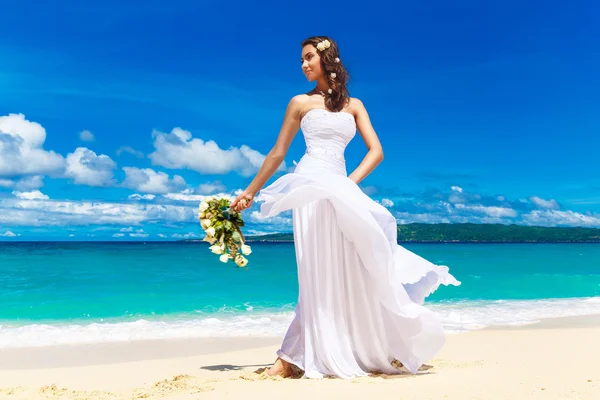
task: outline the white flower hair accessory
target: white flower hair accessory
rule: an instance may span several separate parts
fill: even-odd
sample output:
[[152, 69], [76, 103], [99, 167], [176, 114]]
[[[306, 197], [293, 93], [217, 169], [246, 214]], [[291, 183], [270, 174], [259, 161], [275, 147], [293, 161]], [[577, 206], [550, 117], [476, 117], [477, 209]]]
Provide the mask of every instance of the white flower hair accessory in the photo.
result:
[[332, 73], [330, 74], [331, 78], [335, 79], [337, 75], [335, 74], [337, 73]]
[[329, 95], [330, 94], [334, 93], [333, 92], [333, 91], [330, 87], [328, 90]]
[[330, 47], [331, 43], [326, 39], [317, 44], [317, 50], [322, 51]]
[[336, 64], [337, 63], [341, 62], [340, 61], [340, 60], [337, 56], [335, 59]]

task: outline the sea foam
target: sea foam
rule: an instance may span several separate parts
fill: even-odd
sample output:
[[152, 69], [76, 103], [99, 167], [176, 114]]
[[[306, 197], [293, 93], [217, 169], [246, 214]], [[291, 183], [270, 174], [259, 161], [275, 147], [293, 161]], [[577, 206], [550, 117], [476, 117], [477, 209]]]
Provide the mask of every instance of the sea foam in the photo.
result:
[[[294, 315], [287, 306], [283, 311], [261, 311], [249, 305], [246, 310], [235, 314], [223, 313], [164, 317], [160, 319], [142, 318], [126, 321], [71, 322], [27, 323], [20, 321], [0, 323], [0, 348], [32, 347], [56, 345], [160, 339], [216, 337], [269, 336], [283, 336]], [[494, 325], [520, 325], [531, 324], [543, 319], [558, 317], [600, 314], [600, 297], [584, 298], [553, 299], [537, 300], [516, 300], [441, 302], [428, 303], [427, 306], [439, 314], [447, 333], [455, 333], [478, 329]]]

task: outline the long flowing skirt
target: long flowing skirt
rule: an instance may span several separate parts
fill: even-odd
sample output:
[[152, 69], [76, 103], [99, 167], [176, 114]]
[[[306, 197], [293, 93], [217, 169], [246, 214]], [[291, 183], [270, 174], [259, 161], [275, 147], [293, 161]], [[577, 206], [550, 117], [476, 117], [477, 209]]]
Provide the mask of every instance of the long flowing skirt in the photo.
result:
[[298, 270], [299, 294], [294, 318], [286, 334], [278, 356], [304, 370], [306, 378], [320, 378], [325, 375], [348, 378], [365, 375], [372, 372], [397, 373], [402, 372], [391, 364], [394, 359], [399, 361], [414, 374], [422, 364], [433, 357], [443, 346], [445, 338], [440, 319], [435, 313], [422, 305], [426, 297], [441, 285], [457, 285], [461, 284], [448, 272], [448, 267], [435, 265], [397, 244], [397, 231], [396, 220], [387, 209], [367, 196], [347, 177], [334, 174], [306, 174], [292, 173], [283, 176], [260, 192], [261, 211], [264, 215], [273, 216], [285, 210], [293, 210], [293, 227]]

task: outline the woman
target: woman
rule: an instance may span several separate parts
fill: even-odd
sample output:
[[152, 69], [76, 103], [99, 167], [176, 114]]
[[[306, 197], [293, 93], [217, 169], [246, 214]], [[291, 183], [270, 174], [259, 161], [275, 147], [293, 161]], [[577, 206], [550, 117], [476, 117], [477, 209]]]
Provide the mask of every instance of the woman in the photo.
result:
[[[314, 90], [292, 98], [288, 105], [279, 137], [253, 181], [231, 204], [238, 212], [250, 207], [255, 196], [283, 161], [292, 139], [301, 127], [306, 143], [306, 152], [292, 173], [282, 176], [260, 193], [262, 215], [273, 216], [285, 210], [293, 210], [293, 229], [299, 281], [299, 295], [295, 316], [287, 332], [275, 363], [269, 370], [270, 375], [290, 376], [293, 364], [302, 369], [306, 378], [320, 378], [325, 375], [346, 378], [366, 375], [371, 372], [392, 373], [402, 372], [392, 365], [395, 358], [414, 374], [425, 361], [432, 358], [444, 344], [444, 334], [440, 320], [434, 313], [422, 306], [424, 299], [440, 285], [460, 285], [444, 266], [437, 266], [398, 245], [396, 220], [387, 209], [368, 197], [357, 186], [383, 159], [382, 147], [361, 101], [350, 97], [346, 86], [348, 75], [340, 58], [336, 43], [328, 37], [311, 37], [302, 42], [302, 69], [308, 80], [317, 82]], [[347, 175], [343, 153], [357, 130], [365, 141], [368, 151], [362, 162], [351, 174]]]

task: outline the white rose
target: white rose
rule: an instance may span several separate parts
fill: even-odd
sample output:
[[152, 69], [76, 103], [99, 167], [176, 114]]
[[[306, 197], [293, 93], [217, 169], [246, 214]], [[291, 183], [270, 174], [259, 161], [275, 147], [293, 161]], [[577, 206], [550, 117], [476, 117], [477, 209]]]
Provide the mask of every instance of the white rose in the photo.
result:
[[206, 218], [205, 217], [205, 213], [204, 212], [200, 212], [199, 214], [199, 218], [202, 219]]
[[317, 49], [320, 51], [323, 51], [325, 49], [324, 44], [323, 42], [319, 42], [317, 45]]
[[209, 207], [208, 203], [204, 201], [202, 203], [201, 201], [199, 208], [200, 212], [202, 212], [206, 211]]
[[243, 267], [247, 265], [248, 264], [248, 260], [244, 257], [240, 255], [237, 257], [236, 257], [235, 261], [238, 266]]
[[227, 254], [222, 254], [219, 258], [220, 261], [224, 263], [227, 263], [229, 259], [229, 255]]
[[242, 245], [241, 248], [241, 252], [245, 255], [250, 255], [252, 252], [251, 247], [247, 245]]
[[210, 247], [210, 250], [215, 254], [223, 254], [224, 252], [224, 246], [220, 245], [214, 245]]
[[332, 94], [333, 90], [330, 88], [329, 90], [328, 88], [328, 93], [331, 94]]
[[329, 48], [330, 46], [330, 42], [327, 40], [324, 41], [324, 46], [325, 48]]
[[215, 234], [215, 228], [213, 227], [209, 227], [206, 231], [207, 235], [212, 236], [216, 235]]
[[337, 56], [335, 59], [336, 64], [337, 63], [341, 62], [340, 61], [340, 60]]
[[202, 221], [206, 227], [207, 228], [211, 226], [212, 225], [212, 221], [209, 219], [205, 219]]
[[331, 78], [335, 79], [337, 75], [335, 74], [337, 73], [331, 73]]
[[203, 238], [203, 241], [210, 242], [208, 243], [212, 244], [217, 240], [213, 237], [208, 235]]

